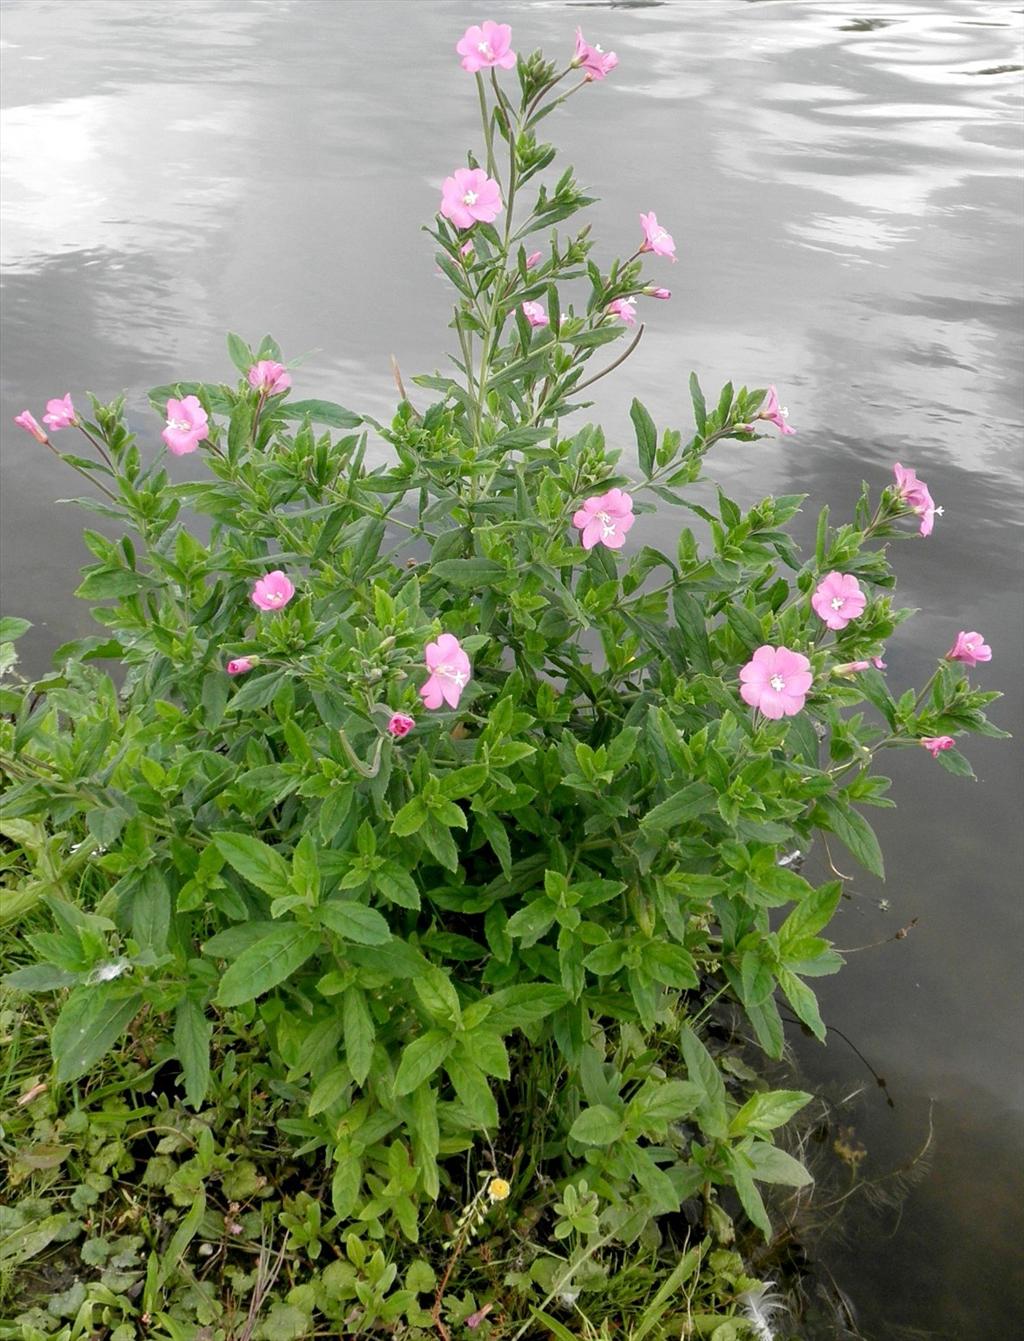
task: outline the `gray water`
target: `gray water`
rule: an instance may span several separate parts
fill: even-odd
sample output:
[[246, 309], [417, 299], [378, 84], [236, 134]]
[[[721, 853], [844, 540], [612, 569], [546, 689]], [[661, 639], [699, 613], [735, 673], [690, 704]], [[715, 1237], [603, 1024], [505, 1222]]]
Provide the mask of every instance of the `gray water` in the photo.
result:
[[[603, 258], [633, 250], [638, 210], [653, 208], [678, 241], [680, 264], [651, 266], [674, 300], [648, 304], [649, 330], [636, 356], [600, 389], [598, 410], [610, 432], [629, 442], [626, 406], [638, 394], [660, 423], [688, 423], [685, 377], [695, 367], [705, 385], [777, 382], [798, 436], [721, 451], [711, 471], [744, 504], [768, 492], [804, 492], [848, 515], [862, 477], [880, 489], [896, 460], [916, 467], [946, 511], [932, 538], [899, 547], [900, 595], [922, 613], [890, 643], [888, 680], [899, 689], [922, 681], [959, 628], [983, 630], [996, 656], [976, 677], [1008, 694], [992, 715], [1008, 730], [1020, 723], [1021, 611], [1021, 8], [988, 0], [677, 0], [673, 3], [453, 3], [357, 0], [8, 0], [4, 7], [4, 145], [3, 607], [33, 619], [28, 664], [40, 669], [57, 643], [93, 630], [86, 606], [71, 599], [86, 517], [53, 499], [81, 492], [75, 477], [10, 423], [14, 413], [66, 392], [126, 393], [146, 444], [159, 451], [159, 424], [145, 408], [147, 387], [177, 379], [231, 377], [222, 333], [275, 334], [290, 360], [304, 354], [296, 392], [384, 415], [395, 404], [388, 355], [408, 374], [437, 367], [448, 340], [449, 295], [420, 226], [436, 207], [440, 183], [479, 136], [474, 91], [451, 48], [467, 24], [488, 15], [511, 22], [516, 48], [569, 52], [575, 25], [621, 58], [613, 77], [584, 91], [546, 125], [601, 202], [591, 213]], [[824, 1050], [794, 1039], [809, 1081], [835, 1097], [866, 1088], [850, 1108], [867, 1178], [907, 1162], [934, 1125], [929, 1172], [892, 1211], [853, 1196], [827, 1264], [854, 1302], [865, 1338], [1019, 1336], [1021, 1070], [1020, 915], [1022, 777], [1016, 744], [978, 740], [966, 745], [980, 782], [953, 779], [920, 751], [891, 759], [899, 810], [876, 813], [890, 876], [886, 885], [858, 877], [835, 932], [842, 948], [889, 942], [852, 955], [844, 973], [822, 983], [824, 1015], [888, 1082], [883, 1091], [838, 1033]]]

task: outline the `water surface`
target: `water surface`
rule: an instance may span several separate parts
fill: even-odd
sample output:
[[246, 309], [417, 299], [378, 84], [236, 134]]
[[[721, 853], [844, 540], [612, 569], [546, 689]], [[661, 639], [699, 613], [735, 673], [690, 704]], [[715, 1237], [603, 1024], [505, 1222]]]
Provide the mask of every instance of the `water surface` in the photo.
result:
[[[569, 51], [575, 25], [620, 57], [620, 69], [547, 123], [601, 203], [592, 212], [603, 258], [633, 250], [639, 210], [654, 209], [678, 240], [681, 262], [658, 273], [675, 297], [650, 306], [647, 338], [617, 378], [600, 384], [598, 409], [611, 433], [630, 441], [626, 408], [638, 394], [660, 423], [687, 423], [686, 376], [780, 385], [797, 437], [723, 450], [712, 472], [744, 504], [769, 491], [804, 492], [848, 515], [862, 478], [881, 488], [895, 459], [916, 467], [946, 511], [932, 539], [899, 548], [900, 595], [922, 613], [891, 642], [888, 674], [894, 689], [921, 682], [960, 628], [983, 630], [996, 656], [977, 678], [1008, 692], [993, 716], [1009, 730], [1020, 722], [1021, 608], [1021, 9], [993, 0], [701, 0], [626, 5], [515, 0], [492, 11], [512, 23], [517, 47]], [[5, 609], [34, 619], [28, 659], [39, 668], [57, 643], [92, 630], [87, 609], [70, 597], [84, 516], [52, 500], [80, 492], [77, 481], [9, 421], [54, 394], [126, 391], [144, 443], [160, 449], [144, 390], [177, 378], [230, 376], [222, 332], [273, 333], [291, 359], [305, 353], [298, 389], [381, 415], [394, 404], [389, 354], [409, 373], [436, 368], [447, 341], [448, 295], [420, 226], [477, 130], [474, 91], [450, 48], [479, 7], [455, 3], [210, 0], [157, 5], [140, 0], [7, 0], [4, 24], [4, 172], [3, 589]], [[854, 1301], [865, 1337], [1019, 1335], [1020, 1195], [1012, 1195], [1021, 1137], [1020, 754], [1013, 744], [977, 740], [966, 746], [980, 781], [967, 785], [911, 751], [892, 758], [898, 811], [877, 812], [889, 882], [857, 878], [835, 933], [846, 949], [889, 940], [822, 984], [824, 1014], [888, 1082], [882, 1091], [837, 1033], [824, 1050], [793, 1039], [812, 1083], [837, 1097], [868, 1084], [852, 1110], [865, 1179], [908, 1160], [934, 1124], [930, 1169], [894, 1212], [853, 1197], [829, 1266]], [[676, 518], [656, 523], [669, 544]]]

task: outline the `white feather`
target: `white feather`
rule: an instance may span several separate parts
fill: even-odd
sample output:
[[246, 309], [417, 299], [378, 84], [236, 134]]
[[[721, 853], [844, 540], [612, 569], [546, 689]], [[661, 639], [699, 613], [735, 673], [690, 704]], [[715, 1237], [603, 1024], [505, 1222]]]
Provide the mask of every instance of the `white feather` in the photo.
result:
[[784, 1302], [781, 1296], [771, 1292], [774, 1282], [765, 1282], [739, 1295], [737, 1300], [741, 1305], [745, 1319], [750, 1325], [758, 1341], [774, 1341], [773, 1323], [777, 1314], [783, 1311]]

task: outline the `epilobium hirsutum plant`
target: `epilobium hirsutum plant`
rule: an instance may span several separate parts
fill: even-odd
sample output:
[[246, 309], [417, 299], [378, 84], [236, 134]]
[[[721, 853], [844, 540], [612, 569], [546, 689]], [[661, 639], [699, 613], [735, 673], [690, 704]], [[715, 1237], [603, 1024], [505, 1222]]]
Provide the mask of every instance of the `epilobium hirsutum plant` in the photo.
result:
[[[691, 377], [693, 427], [658, 429], [642, 403], [630, 406], [636, 446], [612, 442], [582, 418], [588, 388], [634, 351], [677, 245], [652, 210], [639, 212], [635, 253], [609, 262], [584, 228], [563, 230], [591, 201], [569, 168], [553, 179], [549, 115], [614, 72], [616, 58], [578, 37], [568, 65], [513, 53], [509, 27], [485, 22], [457, 44], [482, 109], [482, 150], [446, 175], [431, 233], [453, 293], [454, 369], [414, 381], [435, 399], [405, 396], [386, 425], [327, 401], [296, 398], [278, 345], [228, 338], [236, 384], [173, 383], [152, 392], [171, 454], [202, 453], [206, 479], [173, 484], [153, 441], [140, 447], [118, 400], [81, 416], [68, 396], [49, 402], [44, 431], [27, 411], [18, 420], [40, 441], [75, 426], [98, 457], [63, 456], [101, 491], [87, 506], [124, 527], [121, 540], [86, 531], [94, 562], [78, 588], [108, 632], [60, 648], [54, 675], [3, 690], [7, 818], [45, 835], [27, 891], [52, 913], [52, 928], [26, 937], [34, 958], [6, 982], [62, 1001], [51, 1041], [57, 1084], [80, 1083], [144, 1014], [159, 1059], [174, 1059], [187, 1101], [198, 1108], [233, 1036], [261, 1041], [273, 1091], [292, 1105], [289, 1133], [323, 1165], [339, 1238], [358, 1221], [383, 1240], [429, 1235], [467, 1250], [466, 1223], [498, 1223], [562, 1265], [545, 1279], [562, 1302], [598, 1280], [632, 1239], [668, 1248], [688, 1222], [722, 1225], [737, 1204], [765, 1235], [771, 1227], [757, 1184], [804, 1185], [810, 1177], [775, 1134], [810, 1096], [755, 1087], [721, 1066], [712, 1003], [731, 998], [770, 1057], [784, 1049], [780, 998], [822, 1040], [826, 1034], [809, 981], [842, 965], [824, 933], [842, 895], [841, 878], [815, 888], [792, 865], [824, 830], [876, 875], [883, 861], [864, 808], [891, 804], [874, 765], [882, 749], [909, 748], [969, 776], [954, 739], [970, 731], [995, 734], [964, 671], [991, 656], [979, 633], [962, 632], [923, 690], [893, 695], [882, 673], [885, 643], [909, 612], [895, 608], [888, 542], [931, 530], [938, 508], [911, 469], [865, 486], [852, 521], [833, 528], [823, 511], [813, 554], [802, 556], [786, 529], [804, 496], [767, 497], [745, 512], [720, 491], [715, 510], [687, 496], [717, 443], [752, 452], [765, 426], [794, 435], [775, 391], [727, 385], [711, 404]], [[655, 547], [654, 509], [682, 519], [668, 551]], [[529, 1301], [510, 1284], [504, 1315], [523, 1317]], [[118, 659], [117, 682], [93, 663]]]

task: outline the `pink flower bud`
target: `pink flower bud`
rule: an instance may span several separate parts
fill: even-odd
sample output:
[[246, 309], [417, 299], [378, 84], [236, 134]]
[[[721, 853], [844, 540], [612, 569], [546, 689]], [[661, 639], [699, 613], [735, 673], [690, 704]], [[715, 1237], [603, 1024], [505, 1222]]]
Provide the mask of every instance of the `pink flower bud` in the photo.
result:
[[530, 326], [535, 328], [549, 325], [549, 317], [541, 303], [533, 301], [526, 301], [521, 304], [521, 309]]
[[252, 670], [257, 663], [256, 658], [242, 657], [227, 661], [226, 670], [227, 674], [234, 676], [244, 674]]
[[663, 287], [650, 287], [644, 290], [646, 295], [659, 300], [669, 300], [671, 297], [671, 291]]
[[414, 727], [416, 722], [411, 716], [401, 713], [394, 713], [387, 724], [387, 732], [397, 738], [405, 737]]
[[536, 251], [527, 256], [525, 263], [525, 268], [529, 270], [533, 269], [541, 259], [542, 255], [542, 251]]
[[34, 436], [38, 443], [45, 445], [49, 445], [49, 440], [45, 432], [30, 411], [26, 410], [15, 417], [14, 422]]
[[953, 738], [949, 736], [941, 736], [933, 738], [921, 738], [919, 743], [930, 752], [933, 758], [937, 758], [940, 752], [953, 748], [955, 742]]

